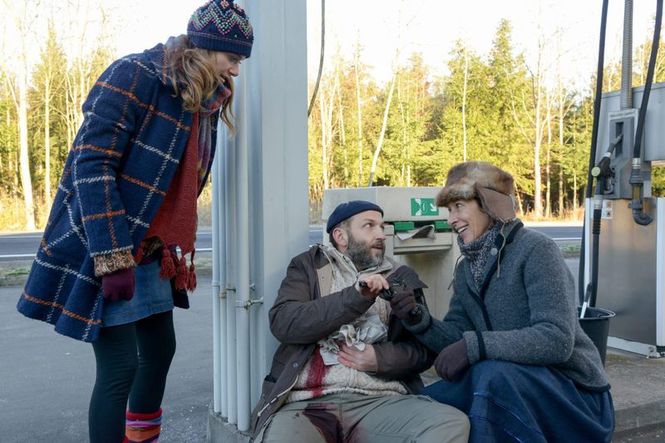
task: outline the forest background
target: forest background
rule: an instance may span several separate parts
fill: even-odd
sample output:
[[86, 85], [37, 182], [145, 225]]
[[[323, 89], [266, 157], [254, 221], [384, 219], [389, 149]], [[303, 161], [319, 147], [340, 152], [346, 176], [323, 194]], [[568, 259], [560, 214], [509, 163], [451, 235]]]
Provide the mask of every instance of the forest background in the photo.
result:
[[[487, 51], [479, 51], [460, 36], [439, 56], [442, 63], [435, 67], [426, 62], [422, 52], [397, 44], [390, 48], [392, 54], [380, 73], [370, 65], [361, 39], [357, 36], [350, 50], [326, 43], [326, 61], [309, 117], [309, 191], [312, 221], [317, 222], [324, 189], [373, 185], [400, 186], [441, 186], [450, 166], [464, 160], [488, 160], [508, 170], [515, 176], [520, 213], [528, 219], [580, 219], [591, 139], [595, 71], [591, 68], [573, 83], [566, 76], [566, 54], [572, 50], [561, 43], [567, 28], [539, 28], [532, 36], [533, 49], [528, 58], [514, 39], [512, 19], [496, 17]], [[82, 121], [81, 106], [94, 81], [118, 54], [117, 36], [123, 32], [123, 7], [98, 0], [20, 1], [2, 0], [6, 13], [2, 25], [0, 81], [0, 231], [43, 229], [68, 151]], [[634, 44], [633, 86], [644, 85], [653, 24]], [[603, 92], [620, 89], [620, 62], [611, 58], [604, 68]], [[408, 36], [414, 24], [409, 22], [409, 2], [395, 3], [405, 11], [391, 32]], [[311, 66], [320, 53], [320, 28], [309, 36]], [[665, 43], [660, 44], [655, 81], [665, 81]], [[665, 193], [665, 180], [660, 168], [654, 168], [653, 195]], [[203, 224], [208, 220], [210, 195], [204, 194], [200, 216]], [[310, 67], [310, 97], [318, 80]], [[327, 22], [327, 29], [334, 29], [335, 23]]]

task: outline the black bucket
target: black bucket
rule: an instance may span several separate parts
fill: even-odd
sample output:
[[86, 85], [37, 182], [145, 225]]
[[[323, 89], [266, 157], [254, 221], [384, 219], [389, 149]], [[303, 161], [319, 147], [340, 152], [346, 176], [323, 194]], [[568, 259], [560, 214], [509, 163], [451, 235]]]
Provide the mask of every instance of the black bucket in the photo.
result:
[[[583, 331], [587, 334], [599, 351], [602, 362], [604, 365], [606, 356], [607, 342], [609, 331], [609, 320], [616, 315], [614, 312], [604, 309], [595, 307], [587, 307], [585, 314], [585, 318], [579, 320]], [[579, 318], [580, 309], [578, 306], [578, 316]]]

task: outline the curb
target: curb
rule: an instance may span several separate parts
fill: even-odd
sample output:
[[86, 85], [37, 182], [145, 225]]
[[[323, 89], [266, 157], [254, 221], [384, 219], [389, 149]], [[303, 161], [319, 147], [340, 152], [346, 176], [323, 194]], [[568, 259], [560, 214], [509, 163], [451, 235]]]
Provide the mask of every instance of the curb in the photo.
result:
[[665, 400], [661, 400], [650, 403], [631, 407], [615, 411], [615, 436], [631, 434], [650, 428], [665, 426]]
[[208, 415], [207, 435], [206, 442], [209, 443], [213, 442], [236, 443], [250, 443], [250, 435], [238, 431], [238, 430], [236, 425], [228, 423], [221, 415], [214, 412], [212, 403], [211, 403], [208, 410], [209, 416]]

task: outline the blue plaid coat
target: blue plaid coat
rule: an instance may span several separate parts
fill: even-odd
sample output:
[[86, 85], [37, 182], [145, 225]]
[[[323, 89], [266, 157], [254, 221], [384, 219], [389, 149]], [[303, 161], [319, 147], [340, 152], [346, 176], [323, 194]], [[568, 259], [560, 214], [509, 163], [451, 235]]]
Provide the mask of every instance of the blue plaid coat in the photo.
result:
[[[95, 341], [100, 331], [103, 306], [101, 280], [94, 275], [93, 256], [128, 251], [136, 252], [170, 185], [186, 147], [194, 114], [184, 110], [182, 100], [174, 95], [165, 61], [165, 47], [161, 44], [149, 50], [124, 57], [111, 64], [96, 82], [83, 106], [84, 120], [68, 156], [46, 229], [17, 309], [28, 317], [54, 324], [57, 332], [87, 342]], [[216, 130], [219, 113], [213, 113], [212, 129]], [[212, 152], [214, 156], [216, 133], [212, 133]]]

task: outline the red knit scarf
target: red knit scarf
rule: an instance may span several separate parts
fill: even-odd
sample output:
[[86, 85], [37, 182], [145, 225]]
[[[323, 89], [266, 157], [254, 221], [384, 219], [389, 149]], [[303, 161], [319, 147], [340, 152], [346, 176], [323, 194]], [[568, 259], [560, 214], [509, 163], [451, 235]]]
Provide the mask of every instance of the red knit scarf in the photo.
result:
[[[160, 277], [166, 279], [175, 279], [175, 289], [192, 291], [197, 287], [194, 261], [195, 243], [197, 224], [197, 197], [205, 185], [203, 181], [209, 171], [211, 160], [211, 144], [212, 136], [211, 115], [219, 110], [231, 95], [231, 90], [225, 85], [220, 85], [215, 93], [202, 103], [202, 110], [194, 114], [188, 141], [179, 166], [162, 203], [146, 234], [144, 239], [159, 238], [163, 244]], [[140, 247], [135, 261], [140, 262], [143, 255], [143, 248]], [[191, 253], [189, 269], [184, 257]]]
[[[145, 238], [158, 237], [164, 246], [162, 253], [160, 277], [170, 279], [175, 277], [175, 285], [176, 289], [193, 291], [196, 287], [196, 280], [195, 267], [193, 262], [195, 241], [197, 225], [197, 200], [199, 185], [199, 169], [198, 165], [199, 149], [199, 113], [195, 113], [187, 145], [179, 167], [162, 203], [146, 234]], [[185, 257], [187, 254], [191, 254], [190, 265], [188, 270]]]

